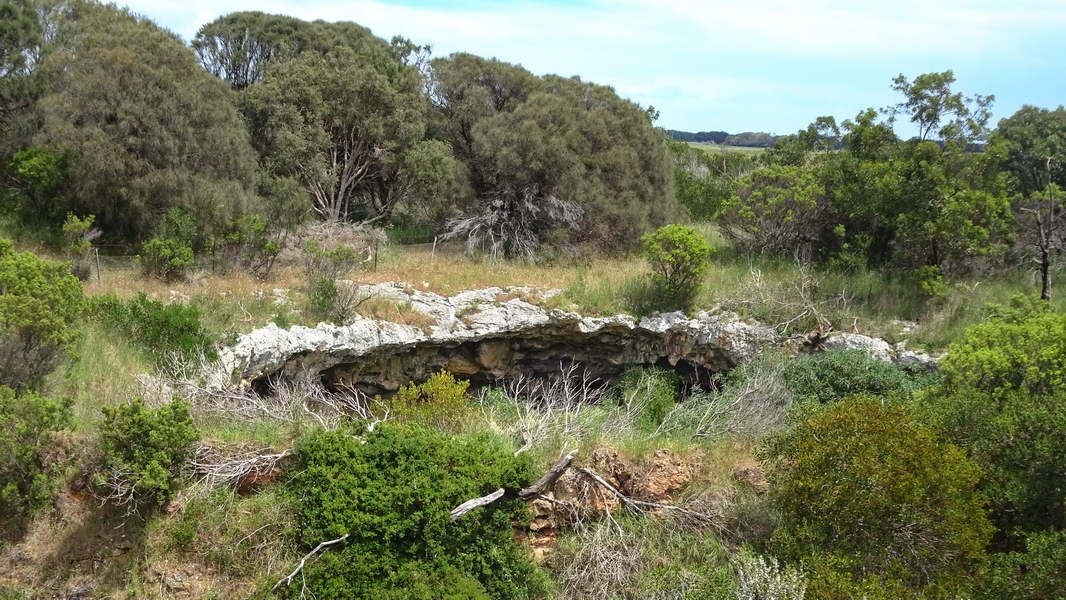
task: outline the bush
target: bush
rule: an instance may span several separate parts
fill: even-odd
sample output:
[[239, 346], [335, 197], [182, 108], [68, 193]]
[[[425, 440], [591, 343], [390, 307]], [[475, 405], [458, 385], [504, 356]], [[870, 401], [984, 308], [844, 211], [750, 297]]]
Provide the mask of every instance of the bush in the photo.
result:
[[653, 270], [652, 281], [658, 293], [660, 301], [660, 310], [682, 310], [690, 308], [699, 289], [701, 278], [708, 266], [708, 260], [714, 249], [693, 229], [679, 225], [668, 225], [659, 229], [653, 233], [642, 236], [643, 254]]
[[331, 321], [342, 322], [349, 317], [352, 310], [354, 298], [349, 297], [351, 293], [342, 293], [335, 281], [353, 271], [359, 265], [358, 256], [354, 249], [347, 246], [339, 246], [327, 251], [312, 239], [305, 245], [306, 259], [306, 291], [308, 298], [309, 310], [315, 318]]
[[[301, 440], [296, 450], [300, 465], [290, 484], [297, 501], [298, 543], [307, 548], [349, 534], [347, 541], [322, 553], [301, 572], [306, 591], [321, 599], [442, 597], [443, 580], [457, 585], [450, 595], [476, 598], [515, 599], [543, 597], [547, 588], [542, 574], [528, 561], [512, 537], [512, 521], [528, 519], [523, 502], [509, 496], [470, 513], [453, 523], [448, 513], [460, 503], [502, 487], [513, 490], [529, 484], [535, 475], [528, 456], [515, 457], [509, 445], [486, 434], [455, 437], [421, 428], [409, 429], [385, 422], [362, 439], [352, 431], [318, 431]], [[292, 598], [301, 595], [301, 584], [286, 590]]]
[[262, 217], [256, 214], [249, 214], [234, 219], [225, 235], [212, 242], [213, 268], [218, 271], [225, 272], [236, 267], [248, 272], [258, 279], [264, 280], [269, 277], [276, 260], [282, 249], [282, 241], [275, 236], [268, 224]]
[[907, 394], [936, 382], [936, 375], [923, 370], [909, 369], [870, 357], [860, 350], [832, 350], [793, 360], [785, 370], [785, 381], [787, 386], [795, 395], [796, 401], [827, 403], [858, 394], [870, 394], [880, 396]]
[[185, 243], [175, 239], [155, 237], [143, 244], [141, 253], [137, 258], [145, 274], [165, 281], [172, 281], [182, 279], [186, 276], [188, 270], [194, 263], [194, 254], [192, 248]]
[[72, 273], [80, 280], [85, 281], [89, 279], [92, 269], [90, 252], [92, 248], [92, 241], [101, 235], [101, 231], [92, 227], [96, 217], [92, 214], [84, 218], [79, 218], [72, 213], [67, 215], [66, 219], [62, 226], [62, 230], [66, 239], [66, 250], [69, 257]]
[[971, 328], [952, 345], [940, 365], [943, 383], [924, 395], [919, 406], [926, 419], [969, 454], [987, 473], [981, 487], [989, 499], [993, 518], [1004, 536], [1017, 535], [1015, 540], [1002, 539], [998, 542], [1016, 548], [1025, 532], [1066, 527], [1063, 484], [1066, 476], [1066, 388], [1066, 315], [1026, 311], [1022, 306], [999, 317]]
[[199, 439], [186, 403], [176, 400], [155, 408], [149, 408], [140, 398], [128, 403], [103, 408], [104, 420], [101, 429], [102, 470], [95, 479], [95, 484], [106, 489], [108, 499], [118, 504], [130, 504], [137, 509], [153, 509], [161, 506], [176, 493], [176, 481], [187, 459], [191, 457], [194, 443]]
[[217, 353], [213, 346], [213, 341], [205, 331], [197, 308], [176, 303], [165, 304], [159, 301], [151, 300], [143, 292], [125, 302], [111, 295], [94, 298], [90, 303], [91, 313], [117, 333], [121, 333], [152, 354], [157, 363], [164, 368], [172, 367], [174, 358], [193, 360], [202, 356], [209, 360], [217, 359]]
[[410, 383], [400, 388], [392, 399], [390, 412], [396, 418], [402, 421], [442, 429], [458, 428], [465, 421], [469, 413], [468, 398], [467, 392], [470, 382], [463, 380], [457, 380], [450, 372], [440, 371], [421, 384]]
[[28, 252], [15, 252], [10, 241], [0, 239], [0, 385], [17, 390], [40, 387], [44, 377], [56, 367], [77, 338], [76, 323], [81, 316], [84, 304], [82, 286], [66, 264], [42, 259]]
[[824, 565], [847, 581], [871, 576], [918, 590], [931, 585], [961, 589], [981, 559], [992, 529], [983, 509], [983, 498], [975, 489], [982, 473], [956, 446], [938, 440], [930, 429], [916, 422], [904, 406], [884, 403], [870, 396], [859, 396], [810, 410], [794, 427], [771, 439], [762, 451], [767, 462], [772, 498], [783, 519], [770, 544], [783, 559]]
[[1066, 598], [1066, 531], [1049, 531], [1031, 534], [1027, 539], [1025, 552], [1011, 552], [994, 555], [982, 592], [978, 597], [990, 600], [1010, 599], [1015, 600], [1040, 600], [1054, 598]]
[[7, 527], [20, 528], [27, 516], [51, 498], [52, 488], [49, 472], [53, 465], [47, 464], [45, 458], [52, 441], [54, 433], [66, 427], [69, 421], [69, 405], [48, 399], [31, 392], [17, 394], [8, 387], [0, 387], [0, 510], [5, 516], [0, 527], [0, 533], [11, 533]]
[[763, 557], [743, 551], [736, 560], [736, 566], [738, 582], [736, 593], [736, 600], [803, 600], [807, 585], [804, 575], [795, 569], [780, 565], [776, 559]]
[[628, 368], [617, 383], [616, 402], [637, 419], [635, 424], [640, 431], [653, 432], [660, 426], [677, 404], [679, 382], [676, 373], [657, 368]]

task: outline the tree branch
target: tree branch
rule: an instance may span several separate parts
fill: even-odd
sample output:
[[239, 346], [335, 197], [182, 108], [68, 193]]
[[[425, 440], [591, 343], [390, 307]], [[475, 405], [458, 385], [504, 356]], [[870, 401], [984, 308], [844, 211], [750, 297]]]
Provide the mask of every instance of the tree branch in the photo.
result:
[[312, 550], [302, 558], [296, 568], [287, 576], [281, 579], [273, 586], [272, 590], [277, 590], [283, 584], [287, 586], [290, 585], [295, 576], [302, 570], [308, 560], [314, 556], [315, 554], [328, 547], [343, 542], [351, 535], [347, 533], [338, 538], [320, 543]]

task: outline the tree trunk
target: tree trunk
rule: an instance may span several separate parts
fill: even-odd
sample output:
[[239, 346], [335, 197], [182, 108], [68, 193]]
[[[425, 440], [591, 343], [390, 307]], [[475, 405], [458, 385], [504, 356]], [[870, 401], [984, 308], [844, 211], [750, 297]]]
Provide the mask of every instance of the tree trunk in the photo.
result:
[[1048, 248], [1041, 248], [1041, 254], [1040, 265], [1042, 286], [1041, 299], [1047, 302], [1051, 302], [1051, 264]]

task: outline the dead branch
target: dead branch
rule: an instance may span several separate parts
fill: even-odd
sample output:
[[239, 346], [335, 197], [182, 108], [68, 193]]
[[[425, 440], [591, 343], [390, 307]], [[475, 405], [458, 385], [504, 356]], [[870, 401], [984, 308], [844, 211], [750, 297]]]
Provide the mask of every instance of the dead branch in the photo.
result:
[[[542, 492], [551, 487], [568, 468], [572, 462], [578, 450], [573, 450], [561, 458], [535, 483], [518, 491], [515, 495], [520, 499], [528, 501], [541, 497]], [[452, 510], [450, 514], [450, 521], [455, 521], [476, 508], [488, 505], [505, 496], [506, 492], [505, 488], [500, 488], [493, 493], [464, 502]]]
[[307, 561], [320, 551], [328, 547], [343, 542], [351, 535], [346, 533], [342, 536], [332, 540], [321, 542], [312, 550], [302, 558], [294, 570], [287, 576], [282, 578], [273, 586], [272, 590], [276, 590], [283, 584], [288, 586], [305, 565]]
[[263, 449], [240, 452], [227, 456], [214, 447], [200, 443], [189, 466], [198, 479], [193, 487], [208, 490], [224, 486], [236, 489], [246, 482], [258, 476], [267, 475], [274, 471], [282, 460], [292, 455], [293, 451], [291, 448], [278, 453]]
[[672, 511], [704, 521], [714, 523], [715, 520], [713, 516], [689, 510], [678, 506], [648, 501], [638, 500], [626, 495], [605, 480], [593, 471], [587, 468], [582, 467], [577, 469], [596, 483], [617, 497], [621, 503], [625, 506], [635, 510], [650, 509], [658, 509]]
[[469, 512], [479, 507], [485, 506], [499, 499], [505, 495], [505, 489], [501, 487], [493, 493], [464, 502], [452, 510], [450, 514], [450, 521], [454, 522]]
[[525, 500], [529, 500], [539, 496], [546, 490], [552, 487], [559, 478], [570, 466], [578, 450], [573, 450], [561, 458], [536, 482], [531, 486], [521, 489], [518, 493], [519, 498]]

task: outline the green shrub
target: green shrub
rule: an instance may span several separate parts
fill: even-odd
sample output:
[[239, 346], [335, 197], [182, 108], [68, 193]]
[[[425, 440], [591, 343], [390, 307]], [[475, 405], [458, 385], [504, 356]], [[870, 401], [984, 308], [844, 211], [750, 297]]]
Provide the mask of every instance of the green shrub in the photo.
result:
[[186, 403], [176, 400], [155, 408], [148, 407], [142, 400], [137, 399], [127, 403], [103, 408], [104, 420], [100, 430], [102, 455], [101, 470], [93, 482], [99, 487], [106, 488], [108, 497], [120, 504], [131, 504], [139, 509], [153, 509], [161, 506], [176, 493], [176, 481], [185, 462], [192, 455], [194, 443], [199, 439]]
[[677, 404], [679, 382], [676, 373], [655, 367], [650, 368], [635, 367], [626, 370], [617, 383], [615, 402], [629, 412], [635, 414], [638, 429], [645, 432], [653, 432], [660, 426]]
[[91, 267], [90, 252], [92, 248], [92, 241], [101, 234], [100, 230], [92, 228], [96, 217], [90, 214], [84, 218], [79, 218], [71, 212], [62, 225], [62, 230], [66, 239], [66, 249], [70, 262], [72, 273], [80, 280], [84, 281], [88, 279], [91, 273]]
[[649, 263], [653, 272], [651, 280], [657, 292], [660, 310], [684, 310], [690, 308], [699, 290], [702, 275], [706, 272], [709, 258], [713, 252], [713, 248], [693, 229], [679, 225], [668, 225], [642, 237], [643, 255]]
[[172, 238], [155, 237], [143, 244], [141, 254], [137, 257], [142, 269], [147, 276], [153, 277], [166, 281], [172, 281], [184, 278], [194, 263], [194, 254], [192, 248], [185, 243]]
[[31, 253], [14, 251], [10, 241], [0, 239], [0, 385], [17, 390], [40, 387], [45, 376], [57, 366], [77, 338], [76, 323], [82, 315], [84, 299], [81, 283], [72, 275], [67, 264], [42, 259]]
[[825, 403], [832, 402], [848, 396], [865, 393], [880, 396], [907, 394], [936, 382], [936, 375], [920, 369], [909, 369], [870, 357], [860, 350], [833, 350], [795, 359], [785, 370], [785, 381], [787, 386], [795, 395], [796, 401]]
[[31, 392], [17, 394], [9, 388], [0, 386], [0, 513], [6, 515], [0, 527], [0, 533], [11, 533], [7, 527], [20, 528], [29, 513], [51, 499], [52, 487], [49, 472], [53, 465], [45, 463], [46, 452], [51, 444], [54, 433], [67, 426], [69, 419], [69, 405], [48, 399]]
[[233, 220], [228, 229], [221, 238], [212, 240], [212, 265], [215, 271], [226, 272], [233, 268], [238, 268], [251, 274], [258, 279], [264, 280], [269, 277], [276, 260], [282, 249], [282, 244], [265, 220], [258, 214], [247, 214]]
[[1066, 531], [1049, 531], [1031, 534], [1027, 539], [1025, 552], [1011, 552], [993, 555], [993, 560], [979, 597], [991, 600], [1039, 600], [1055, 598], [1066, 598]]
[[964, 449], [986, 472], [982, 487], [990, 502], [993, 518], [1003, 536], [1016, 535], [1016, 541], [998, 540], [1015, 548], [1025, 532], [1066, 527], [1066, 512], [1064, 508], [1066, 472], [1066, 354], [1066, 315], [1018, 310], [969, 329], [961, 339], [952, 344], [940, 365], [943, 383], [922, 396], [919, 409], [932, 425]]
[[336, 281], [352, 272], [359, 264], [358, 256], [354, 249], [347, 246], [338, 246], [330, 250], [325, 250], [313, 240], [308, 242], [305, 247], [306, 261], [306, 291], [308, 298], [309, 311], [314, 318], [337, 322], [342, 322], [349, 317], [352, 307], [349, 299], [338, 289]]
[[303, 583], [309, 593], [320, 599], [442, 597], [440, 580], [455, 582], [452, 597], [461, 592], [470, 598], [518, 599], [544, 597], [546, 584], [542, 575], [524, 556], [524, 552], [512, 539], [512, 521], [528, 518], [523, 502], [509, 496], [451, 522], [448, 514], [458, 504], [501, 487], [514, 490], [530, 483], [535, 476], [528, 456], [514, 457], [509, 444], [485, 434], [454, 437], [430, 430], [383, 423], [363, 439], [351, 431], [318, 431], [301, 440], [296, 450], [300, 465], [290, 484], [297, 501], [298, 541], [306, 549], [347, 534], [351, 536], [342, 544], [323, 552], [302, 571], [303, 582], [286, 590], [288, 596], [299, 597]]
[[916, 422], [904, 405], [886, 404], [870, 396], [856, 396], [827, 406], [811, 408], [792, 428], [770, 439], [762, 452], [767, 464], [773, 502], [781, 516], [781, 525], [771, 539], [771, 547], [785, 560], [822, 564], [845, 579], [858, 581], [870, 576], [918, 590], [930, 586], [962, 589], [981, 559], [992, 529], [983, 509], [984, 498], [975, 490], [982, 472], [957, 447], [937, 439], [933, 431]]
[[121, 333], [152, 354], [158, 364], [165, 368], [171, 366], [175, 357], [186, 360], [196, 359], [202, 356], [209, 360], [217, 359], [217, 353], [213, 346], [213, 341], [203, 328], [200, 312], [197, 308], [176, 303], [166, 303], [149, 299], [146, 294], [141, 293], [125, 302], [111, 295], [94, 298], [90, 302], [91, 313], [116, 333]]
[[401, 421], [441, 429], [455, 428], [463, 424], [469, 415], [469, 405], [467, 392], [470, 382], [465, 380], [458, 380], [450, 373], [442, 370], [420, 384], [410, 383], [400, 388], [392, 399], [390, 411], [393, 417]]

